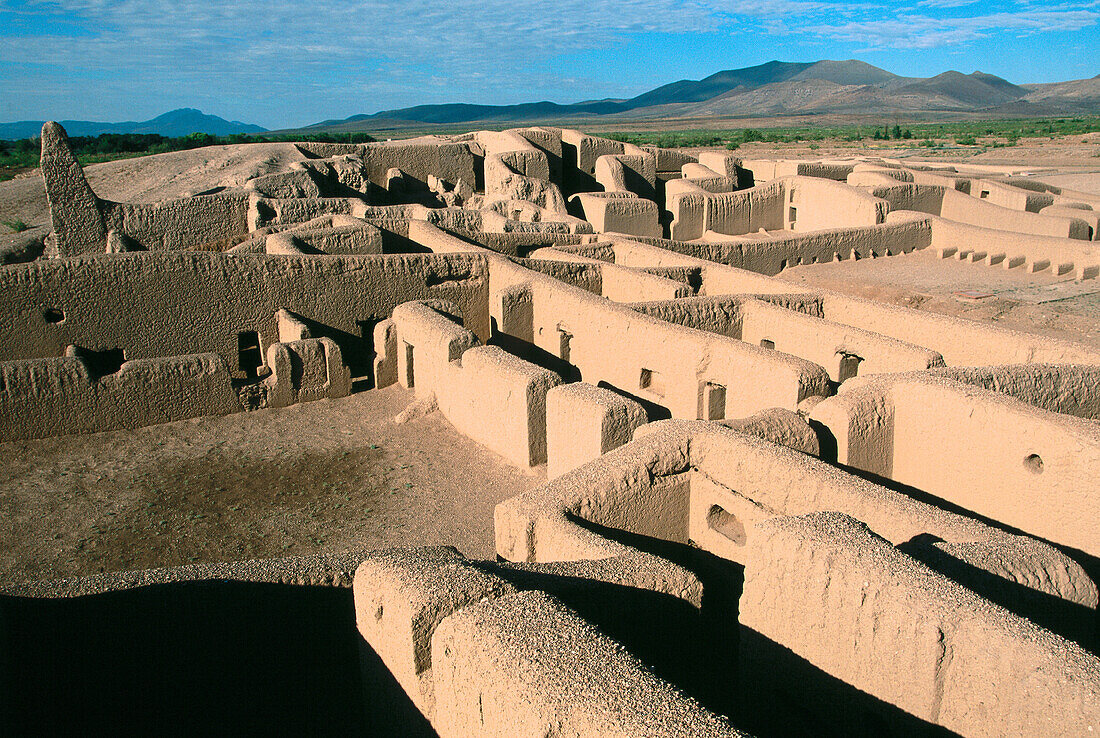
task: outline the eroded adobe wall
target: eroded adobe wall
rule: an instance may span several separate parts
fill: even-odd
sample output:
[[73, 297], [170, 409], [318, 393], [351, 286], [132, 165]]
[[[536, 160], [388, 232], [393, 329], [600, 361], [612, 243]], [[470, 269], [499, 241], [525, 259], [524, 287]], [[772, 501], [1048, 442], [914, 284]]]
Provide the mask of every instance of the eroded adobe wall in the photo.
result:
[[1074, 273], [1077, 279], [1100, 277], [1100, 245], [1077, 239], [982, 228], [941, 218], [933, 218], [931, 247], [942, 256], [981, 262], [986, 265], [1009, 269], [1020, 267], [1029, 272], [1049, 271], [1054, 274]]
[[837, 441], [839, 461], [927, 492], [949, 503], [1055, 543], [1076, 548], [1092, 556], [1100, 555], [1100, 537], [1093, 523], [1100, 511], [1094, 485], [1100, 465], [1100, 429], [1092, 422], [1043, 410], [1003, 395], [940, 377], [915, 375], [901, 375], [854, 382], [844, 388], [841, 394], [818, 405], [810, 416], [828, 427]]
[[947, 368], [936, 371], [939, 375], [1012, 397], [1048, 411], [1096, 420], [1100, 418], [1100, 366], [1064, 364], [1027, 364], [983, 367]]
[[122, 349], [130, 359], [214, 351], [233, 369], [237, 364], [240, 332], [257, 331], [262, 348], [278, 340], [277, 310], [290, 310], [314, 325], [316, 336], [326, 335], [337, 342], [356, 376], [371, 359], [363, 337], [370, 336], [375, 322], [388, 318], [395, 306], [410, 299], [447, 299], [459, 305], [468, 327], [479, 335], [488, 337], [488, 275], [485, 260], [478, 255], [349, 257], [236, 256], [180, 252], [110, 255], [9, 266], [0, 269], [0, 360], [57, 356], [71, 343], [93, 350]]
[[944, 193], [943, 205], [939, 215], [950, 220], [991, 229], [1011, 231], [1020, 233], [1089, 240], [1088, 223], [1079, 219], [1043, 215], [999, 206], [972, 196], [947, 189]]
[[[763, 408], [777, 406], [792, 409], [806, 396], [827, 394], [827, 375], [822, 368], [794, 357], [772, 352], [721, 336], [699, 332], [651, 318], [517, 265], [490, 254], [490, 309], [500, 331], [561, 358], [567, 346], [568, 362], [579, 370], [581, 379], [595, 385], [604, 382], [667, 409], [674, 417], [697, 418], [700, 387], [710, 382], [727, 388], [727, 416], [746, 415]], [[426, 224], [414, 223], [411, 230], [416, 240], [434, 250], [472, 251], [479, 248]]]
[[[1084, 733], [1100, 719], [1100, 662], [1080, 648], [1000, 608], [907, 557], [853, 519], [838, 513], [820, 513], [799, 518], [778, 518], [759, 525], [750, 546], [739, 616], [743, 629], [739, 667], [747, 688], [813, 678], [813, 672], [784, 653], [787, 648], [808, 664], [919, 719], [965, 735], [1074, 735]], [[839, 712], [830, 703], [843, 693], [843, 686], [815, 680], [822, 687], [806, 695], [810, 705], [844, 723], [858, 723], [861, 716]], [[893, 715], [880, 704], [868, 706], [888, 719]]]
[[80, 359], [70, 357], [0, 362], [0, 441], [96, 432], [144, 426], [209, 415], [223, 415], [244, 410], [231, 384], [230, 372], [223, 359], [217, 353], [126, 361], [116, 372], [103, 376], [94, 375]]

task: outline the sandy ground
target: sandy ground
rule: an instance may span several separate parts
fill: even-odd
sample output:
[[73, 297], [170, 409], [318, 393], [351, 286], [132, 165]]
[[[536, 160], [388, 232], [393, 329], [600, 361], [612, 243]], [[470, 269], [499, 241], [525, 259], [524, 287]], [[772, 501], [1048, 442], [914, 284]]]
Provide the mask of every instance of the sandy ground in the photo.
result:
[[286, 409], [195, 419], [135, 430], [0, 443], [0, 583], [68, 577], [109, 571], [395, 546], [452, 545], [475, 558], [493, 558], [493, 508], [497, 503], [543, 482], [542, 469], [528, 472], [509, 466], [499, 457], [456, 432], [438, 412], [399, 426], [391, 420], [413, 398], [410, 392], [396, 386], [336, 400], [307, 403]]
[[[1011, 329], [1076, 341], [1100, 348], [1100, 280], [1075, 281], [1070, 275], [1056, 277], [1049, 273], [1029, 274], [1020, 269], [1009, 270], [950, 259], [939, 259], [929, 250], [898, 256], [792, 267], [782, 272], [780, 278], [804, 285], [815, 286], [903, 306], [992, 323]], [[954, 294], [968, 291], [991, 293], [989, 297], [974, 299]]]

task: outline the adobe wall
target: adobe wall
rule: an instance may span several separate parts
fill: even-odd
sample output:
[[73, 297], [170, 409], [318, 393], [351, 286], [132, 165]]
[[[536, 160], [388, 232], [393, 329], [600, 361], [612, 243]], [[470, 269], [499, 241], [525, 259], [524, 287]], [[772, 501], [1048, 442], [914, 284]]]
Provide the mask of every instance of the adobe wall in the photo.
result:
[[57, 256], [66, 257], [84, 253], [102, 252], [106, 248], [107, 228], [99, 208], [99, 200], [88, 184], [82, 169], [73, 154], [64, 128], [55, 122], [44, 123], [41, 134], [41, 150], [40, 165], [56, 243]]
[[1091, 229], [1091, 240], [1096, 241], [1100, 232], [1100, 213], [1090, 209], [1084, 209], [1088, 207], [1080, 204], [1071, 204], [1067, 205], [1050, 205], [1038, 212], [1043, 215], [1080, 219], [1085, 221]]
[[784, 177], [798, 176], [828, 179], [843, 182], [854, 169], [858, 162], [851, 161], [812, 161], [744, 159], [740, 162], [742, 167], [751, 171], [757, 182], [768, 181]]
[[[595, 259], [576, 252], [565, 252], [550, 247], [531, 252], [532, 260], [517, 263], [544, 273], [554, 275], [556, 269], [574, 269], [581, 265], [598, 272], [600, 289], [591, 291], [613, 301], [622, 303], [639, 301], [673, 299], [692, 295], [694, 291], [688, 283], [640, 270], [627, 268]], [[566, 283], [581, 285], [569, 279], [563, 279]], [[564, 264], [574, 265], [569, 267]]]
[[343, 397], [350, 394], [352, 383], [350, 371], [345, 365], [338, 345], [330, 337], [306, 338], [273, 344], [267, 349], [266, 364], [272, 371], [267, 383], [270, 387], [268, 402], [269, 407], [285, 407], [296, 403]]
[[552, 479], [629, 442], [632, 438], [636, 429], [648, 421], [644, 408], [640, 404], [609, 390], [581, 382], [556, 386], [548, 391], [546, 400], [547, 478]]
[[1011, 397], [1051, 412], [1096, 420], [1100, 419], [1100, 366], [1065, 364], [1023, 364], [1014, 365], [979, 367], [955, 367], [936, 370], [938, 375]]
[[885, 201], [857, 188], [841, 183], [813, 177], [786, 177], [771, 180], [764, 184], [730, 193], [713, 193], [688, 190], [670, 193], [666, 199], [666, 207], [671, 213], [670, 237], [677, 240], [691, 240], [702, 237], [708, 231], [718, 234], [735, 235], [754, 233], [761, 229], [810, 231], [858, 226], [872, 226], [884, 222], [888, 206]]
[[632, 308], [670, 322], [730, 337], [800, 357], [824, 367], [833, 381], [838, 381], [842, 357], [858, 357], [859, 373], [877, 373], [925, 369], [943, 365], [943, 359], [937, 352], [875, 333], [820, 319], [820, 301], [815, 297], [780, 297], [777, 303], [753, 299], [746, 294], [734, 297], [698, 297], [667, 302], [634, 303]]
[[246, 193], [200, 196], [151, 204], [101, 202], [107, 230], [120, 232], [147, 250], [181, 250], [222, 251], [244, 239], [250, 231], [248, 221], [249, 197]]
[[1053, 542], [1082, 550], [1092, 556], [1100, 555], [1100, 537], [1093, 522], [1100, 513], [1100, 503], [1094, 493], [1100, 462], [1100, 430], [1094, 422], [1047, 411], [1006, 396], [945, 378], [915, 374], [880, 377], [847, 383], [838, 395], [815, 406], [810, 417], [828, 427], [837, 443], [838, 462], [909, 485], [960, 507]]
[[[741, 341], [762, 346], [767, 341], [774, 350], [793, 354], [825, 367], [834, 381], [842, 381], [848, 377], [841, 376], [842, 364], [857, 362], [859, 374], [873, 374], [925, 369], [943, 365], [943, 357], [937, 352], [875, 333], [811, 316], [756, 300], [749, 300], [743, 306], [742, 330]], [[856, 371], [854, 366], [848, 371]]]
[[433, 723], [442, 736], [513, 736], [517, 735], [622, 736], [737, 736], [746, 735], [653, 675], [646, 666], [618, 644], [546, 594], [533, 592], [508, 595], [473, 605], [444, 620], [433, 636], [433, 653], [440, 655], [433, 666], [436, 689], [436, 719]]
[[[822, 368], [804, 361], [734, 340], [665, 323], [523, 268], [490, 254], [490, 308], [500, 330], [560, 357], [564, 341], [568, 342], [570, 363], [580, 371], [581, 379], [595, 385], [603, 382], [668, 409], [674, 417], [697, 418], [699, 391], [709, 381], [727, 388], [727, 415], [732, 417], [775, 406], [794, 409], [804, 397], [826, 393], [828, 377]], [[485, 251], [425, 224], [413, 223], [410, 232], [417, 241], [434, 250]], [[505, 313], [505, 307], [518, 299], [524, 310]]]
[[1078, 280], [1100, 276], [1100, 245], [1077, 239], [1012, 232], [958, 223], [942, 218], [931, 218], [932, 236], [931, 247], [944, 258], [952, 256], [970, 261], [979, 261], [988, 266], [998, 265], [1006, 269], [1021, 267], [1030, 272], [1049, 271], [1054, 274], [1073, 273]]
[[[688, 266], [701, 268], [703, 273], [702, 294], [787, 294], [803, 292], [819, 296], [823, 310], [819, 317], [927, 348], [941, 354], [948, 365], [984, 366], [991, 364], [1059, 363], [1100, 364], [1100, 353], [1083, 344], [1029, 334], [949, 316], [915, 310], [850, 296], [828, 290], [815, 289], [811, 293], [789, 282], [716, 262], [723, 258], [735, 262], [738, 245], [716, 244], [709, 248], [711, 261], [696, 255], [708, 253], [708, 246], [660, 241], [659, 248], [643, 241], [609, 236], [614, 243], [616, 263], [632, 267], [659, 266]], [[941, 234], [968, 227], [925, 216], [915, 218], [907, 214], [892, 214], [890, 222], [875, 229], [881, 238], [888, 235], [898, 243], [920, 243], [918, 239], [931, 238], [935, 227], [943, 228]], [[965, 232], [988, 243], [995, 243], [1001, 232], [975, 228]]]
[[905, 184], [895, 181], [887, 183], [866, 187], [870, 193], [889, 202], [891, 211], [907, 211], [918, 212], [933, 215], [938, 215], [942, 212], [945, 187], [936, 185], [918, 184], [913, 183]]
[[542, 256], [547, 249], [541, 249], [532, 253], [532, 258], [515, 259], [516, 264], [525, 268], [545, 274], [563, 282], [597, 295], [603, 295], [604, 281], [602, 264], [586, 261], [564, 260], [556, 260]]
[[494, 346], [473, 347], [462, 354], [461, 365], [448, 364], [445, 388], [437, 388], [436, 396], [441, 411], [459, 431], [500, 454], [517, 466], [536, 466], [546, 461], [546, 393], [561, 382], [561, 378], [552, 372], [518, 358]]
[[248, 235], [248, 194], [240, 191], [170, 200], [153, 204], [118, 203], [102, 200], [92, 191], [71, 149], [64, 129], [58, 123], [48, 122], [42, 128], [40, 163], [55, 236], [56, 258], [108, 251], [189, 249], [223, 251]]
[[15, 440], [133, 428], [208, 415], [223, 415], [244, 410], [231, 384], [229, 369], [218, 354], [196, 355], [126, 361], [115, 373], [98, 377], [91, 374], [84, 362], [77, 358], [64, 357], [0, 362], [0, 441]]
[[[576, 518], [601, 526], [678, 543], [692, 542], [715, 555], [747, 565], [757, 526], [777, 516], [840, 510], [868, 524], [875, 533], [919, 556], [929, 539], [943, 546], [935, 565], [954, 576], [969, 569], [993, 576], [967, 577], [968, 585], [989, 593], [1007, 585], [1017, 588], [1011, 601], [1018, 601], [1021, 587], [1079, 605], [1095, 610], [1098, 601], [1097, 588], [1079, 564], [1050, 546], [1030, 538], [1011, 535], [845, 473], [782, 443], [805, 444], [787, 421], [738, 423], [738, 430], [704, 422], [662, 421], [639, 427], [634, 441], [549, 481], [546, 485], [498, 504], [495, 513], [497, 553], [506, 560], [531, 562], [572, 561], [622, 555], [623, 546], [576, 522]], [[944, 565], [943, 554], [965, 560], [966, 567]]]
[[1036, 363], [1100, 363], [1100, 353], [1086, 345], [1019, 332], [953, 317], [899, 307], [821, 290], [826, 318], [930, 348], [940, 353], [948, 365], [981, 366], [991, 364]]
[[[650, 670], [556, 599], [540, 591], [529, 591], [535, 582], [574, 582], [560, 590], [568, 596], [600, 593], [601, 583], [652, 592], [680, 592], [691, 599], [665, 598], [673, 607], [698, 608], [699, 582], [689, 572], [669, 562], [627, 548], [627, 557], [545, 566], [515, 566], [467, 561], [450, 547], [379, 551], [367, 556], [356, 572], [354, 586], [357, 627], [367, 643], [381, 658], [406, 693], [440, 735], [524, 734], [534, 726], [541, 735], [548, 722], [564, 721], [571, 735], [640, 735], [729, 734], [730, 727], [651, 674]], [[592, 676], [613, 685], [617, 698], [593, 688]], [[623, 705], [623, 698], [640, 701]], [[566, 649], [560, 637], [573, 644]]]
[[[758, 525], [749, 546], [738, 620], [751, 635], [743, 635], [739, 665], [746, 688], [798, 678], [796, 663], [765, 648], [755, 633], [791, 651], [810, 665], [916, 717], [964, 735], [1074, 735], [1086, 733], [1100, 721], [1100, 661], [1080, 648], [993, 604], [947, 578], [915, 562], [856, 521], [840, 513], [819, 513], [798, 518], [776, 518]], [[805, 695], [809, 703], [828, 714], [837, 714], [827, 690]], [[859, 722], [858, 715], [836, 715], [839, 720]]]
[[699, 296], [671, 300], [629, 303], [629, 308], [663, 321], [740, 340], [742, 332], [743, 306], [745, 299], [741, 296]]
[[378, 375], [394, 375], [402, 386], [413, 388], [418, 398], [431, 400], [458, 431], [505, 457], [511, 463], [525, 467], [546, 462], [546, 393], [562, 381], [558, 375], [512, 355], [495, 346], [477, 346], [477, 336], [455, 322], [442, 306], [410, 301], [395, 308], [391, 319], [394, 329], [379, 353]]
[[208, 351], [219, 353], [230, 367], [236, 367], [240, 331], [257, 331], [262, 348], [278, 340], [277, 311], [285, 308], [318, 325], [318, 335], [327, 335], [340, 343], [346, 361], [356, 361], [355, 352], [366, 352], [360, 342], [376, 321], [387, 319], [395, 306], [410, 299], [447, 299], [459, 305], [468, 327], [480, 336], [488, 337], [488, 268], [482, 256], [401, 255], [370, 257], [233, 256], [184, 252], [166, 252], [158, 254], [123, 254], [5, 266], [0, 271], [0, 360], [57, 356], [71, 343], [91, 349], [123, 349], [128, 359], [169, 356]]
[[363, 144], [329, 144], [308, 142], [295, 145], [313, 158], [329, 158], [340, 155], [354, 155], [360, 157], [367, 169], [371, 183], [385, 188], [387, 172], [394, 167], [425, 182], [432, 175], [453, 185], [461, 180], [471, 185], [481, 181], [477, 159], [466, 143], [451, 143], [441, 139], [430, 142], [411, 142], [401, 141]]
[[945, 190], [941, 211], [937, 214], [944, 218], [981, 227], [1029, 234], [1088, 240], [1090, 236], [1087, 223], [1080, 219], [1051, 216], [1003, 207], [982, 200], [976, 197], [952, 190]]
[[614, 232], [642, 236], [660, 236], [659, 209], [654, 201], [633, 196], [623, 192], [611, 192], [609, 193], [581, 193], [573, 196], [580, 205], [584, 215], [584, 219], [589, 222], [596, 233]]

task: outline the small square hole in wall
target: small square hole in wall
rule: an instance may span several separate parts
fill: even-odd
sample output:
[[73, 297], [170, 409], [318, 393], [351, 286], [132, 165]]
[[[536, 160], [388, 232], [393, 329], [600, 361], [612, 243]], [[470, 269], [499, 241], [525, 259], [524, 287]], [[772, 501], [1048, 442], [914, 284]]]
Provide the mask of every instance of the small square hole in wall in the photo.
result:
[[769, 339], [761, 339], [760, 346], [765, 349], [774, 350], [775, 348], [775, 342]]
[[980, 197], [981, 199], [985, 199], [989, 197], [990, 192], [987, 190], [982, 190], [980, 193]]
[[665, 390], [662, 376], [658, 372], [643, 367], [640, 374], [639, 387], [650, 392], [658, 396], [664, 396]]

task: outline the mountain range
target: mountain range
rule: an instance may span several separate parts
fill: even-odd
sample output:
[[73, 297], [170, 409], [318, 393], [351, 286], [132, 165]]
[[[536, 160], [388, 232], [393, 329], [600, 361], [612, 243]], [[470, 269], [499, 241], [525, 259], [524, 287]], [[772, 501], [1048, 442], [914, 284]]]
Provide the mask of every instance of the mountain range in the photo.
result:
[[[311, 133], [366, 131], [379, 129], [468, 123], [605, 122], [711, 117], [769, 117], [829, 114], [972, 114], [994, 117], [1017, 117], [1100, 114], [1100, 77], [1047, 84], [1015, 84], [992, 74], [950, 71], [928, 78], [901, 76], [858, 60], [824, 61], [798, 63], [774, 61], [755, 66], [718, 72], [700, 80], [682, 80], [666, 84], [629, 99], [588, 100], [568, 105], [545, 101], [506, 105], [483, 105], [460, 103], [423, 105], [329, 120], [288, 131]], [[182, 136], [197, 132], [222, 135], [265, 132], [265, 128], [182, 108], [143, 122], [103, 123], [84, 121], [61, 121], [71, 136], [92, 136], [104, 133], [156, 133], [167, 136]], [[32, 138], [39, 134], [43, 121], [0, 122], [0, 139]]]
[[[148, 121], [112, 123], [66, 120], [61, 122], [70, 136], [95, 136], [105, 133], [128, 134], [158, 134], [170, 137], [186, 136], [192, 133], [203, 133], [222, 136], [237, 133], [259, 133], [267, 131], [262, 127], [237, 121], [228, 121], [217, 116], [207, 115], [194, 108], [181, 108], [163, 114]], [[9, 123], [0, 123], [0, 139], [14, 140], [39, 136], [44, 121], [21, 121]]]
[[752, 67], [721, 71], [700, 80], [680, 80], [627, 99], [594, 100], [565, 105], [546, 101], [508, 105], [476, 105], [459, 103], [418, 106], [357, 115], [341, 120], [326, 120], [298, 130], [350, 131], [403, 123], [438, 124], [596, 119], [601, 121], [704, 117], [762, 117], [835, 113], [862, 114], [921, 113], [984, 113], [994, 116], [1011, 114], [1025, 116], [1100, 114], [1100, 77], [1058, 83], [1017, 85], [992, 74], [950, 71], [928, 78], [901, 76], [858, 60], [824, 61], [801, 63], [774, 61]]

